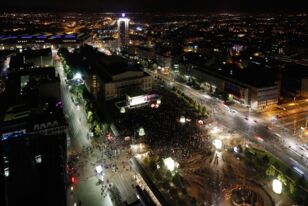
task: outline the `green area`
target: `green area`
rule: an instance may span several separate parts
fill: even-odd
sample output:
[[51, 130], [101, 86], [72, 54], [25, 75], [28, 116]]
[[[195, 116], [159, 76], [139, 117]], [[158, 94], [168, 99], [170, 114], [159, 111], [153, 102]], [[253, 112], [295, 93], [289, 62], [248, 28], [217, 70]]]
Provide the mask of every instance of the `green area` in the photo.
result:
[[308, 205], [308, 198], [307, 194], [308, 190], [308, 183], [303, 176], [301, 176], [294, 172], [294, 170], [282, 162], [277, 158], [270, 153], [265, 151], [254, 148], [246, 148], [244, 151], [245, 159], [246, 163], [257, 170], [261, 176], [266, 177], [270, 182], [274, 179], [278, 179], [282, 182], [284, 187], [283, 192], [288, 194], [290, 198], [298, 204], [303, 205]]

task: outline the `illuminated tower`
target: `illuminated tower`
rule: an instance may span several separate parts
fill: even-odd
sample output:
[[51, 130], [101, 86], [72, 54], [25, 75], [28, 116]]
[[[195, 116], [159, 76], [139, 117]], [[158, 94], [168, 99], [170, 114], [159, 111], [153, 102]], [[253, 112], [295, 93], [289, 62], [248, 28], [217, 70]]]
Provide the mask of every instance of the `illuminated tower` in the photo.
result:
[[122, 13], [122, 17], [118, 19], [117, 23], [118, 27], [118, 40], [119, 40], [118, 44], [120, 48], [125, 46], [128, 45], [129, 41], [129, 18], [127, 18], [125, 17], [125, 13]]

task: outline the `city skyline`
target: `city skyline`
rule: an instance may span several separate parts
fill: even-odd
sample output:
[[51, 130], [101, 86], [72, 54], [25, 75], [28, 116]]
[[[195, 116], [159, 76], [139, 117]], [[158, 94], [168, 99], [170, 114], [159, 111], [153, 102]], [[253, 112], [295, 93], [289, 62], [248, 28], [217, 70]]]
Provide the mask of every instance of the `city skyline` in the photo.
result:
[[[35, 0], [22, 4], [20, 0], [11, 0], [11, 4], [18, 12], [12, 12], [6, 7], [5, 12], [0, 12], [0, 160], [0, 206], [30, 205], [35, 206], [198, 206], [208, 205], [217, 206], [247, 205], [270, 206], [308, 205], [308, 12], [291, 12], [292, 8], [301, 8], [298, 0], [277, 6], [271, 0], [267, 5], [264, 0], [254, 3], [237, 0], [206, 1], [199, 3], [195, 0], [183, 2], [157, 0], [146, 3], [135, 0], [120, 5], [121, 1], [64, 1], [57, 0], [53, 3]], [[268, 13], [259, 12], [266, 5]], [[103, 12], [105, 8], [115, 12]], [[227, 9], [233, 12], [222, 12]]]
[[207, 0], [203, 1], [197, 0], [193, 0], [189, 2], [172, 0], [167, 1], [159, 0], [149, 0], [145, 1], [139, 0], [122, 1], [118, 0], [117, 1], [105, 0], [90, 0], [85, 2], [84, 0], [73, 0], [63, 1], [57, 0], [53, 1], [41, 0], [32, 0], [28, 1], [16, 0], [4, 0], [0, 10], [5, 11], [90, 11], [113, 12], [216, 12], [214, 11], [222, 12], [283, 12], [288, 11], [292, 12], [301, 11], [307, 11], [308, 8], [305, 0], [284, 1], [278, 3], [274, 0], [265, 1], [267, 0], [254, 1], [238, 0]]

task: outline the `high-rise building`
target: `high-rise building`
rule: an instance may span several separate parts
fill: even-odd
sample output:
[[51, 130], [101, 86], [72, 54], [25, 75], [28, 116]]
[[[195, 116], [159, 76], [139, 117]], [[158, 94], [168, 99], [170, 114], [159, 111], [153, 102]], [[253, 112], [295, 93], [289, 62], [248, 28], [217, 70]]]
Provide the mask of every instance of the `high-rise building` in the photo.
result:
[[46, 50], [24, 50], [21, 54], [16, 51], [10, 62], [10, 66], [7, 70], [6, 88], [0, 97], [2, 101], [0, 106], [0, 158], [3, 158], [0, 162], [0, 205], [12, 206], [25, 204], [34, 206], [38, 205], [55, 206], [66, 206], [66, 188], [68, 182], [66, 172], [66, 156], [67, 152], [66, 131], [66, 124], [62, 108], [60, 89], [60, 80], [54, 67], [52, 67], [52, 58], [51, 49]]
[[117, 22], [118, 28], [118, 42], [119, 48], [125, 47], [129, 42], [129, 23], [130, 19], [125, 16], [125, 13], [122, 13], [122, 17], [119, 18]]

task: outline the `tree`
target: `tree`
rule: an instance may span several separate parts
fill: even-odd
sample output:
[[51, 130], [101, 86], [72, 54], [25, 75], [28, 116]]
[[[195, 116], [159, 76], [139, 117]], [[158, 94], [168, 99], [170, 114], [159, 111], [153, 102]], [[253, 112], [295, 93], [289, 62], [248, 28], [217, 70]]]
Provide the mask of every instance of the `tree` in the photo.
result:
[[192, 198], [190, 202], [190, 205], [192, 206], [196, 206], [197, 204], [197, 202], [195, 198]]
[[175, 185], [179, 187], [183, 186], [182, 185], [181, 177], [178, 172], [173, 176], [172, 180]]
[[300, 186], [305, 187], [305, 183], [306, 181], [304, 176], [301, 176], [296, 182], [296, 184]]
[[102, 126], [103, 133], [104, 131], [105, 133], [108, 132], [109, 128], [109, 125], [107, 123], [103, 123]]
[[156, 170], [153, 175], [156, 180], [159, 181], [163, 178], [162, 177], [159, 171], [160, 170]]
[[149, 159], [150, 158], [146, 157], [143, 159], [143, 163], [145, 166], [146, 168], [149, 164]]
[[295, 182], [290, 182], [289, 187], [289, 191], [291, 195], [292, 193], [292, 195], [296, 193], [297, 189], [297, 186]]
[[265, 154], [262, 159], [263, 163], [267, 165], [269, 163], [269, 159], [267, 155]]
[[253, 158], [252, 157], [252, 155], [250, 151], [248, 150], [250, 149], [245, 149], [244, 153], [246, 158], [249, 159]]
[[243, 150], [241, 144], [238, 144], [237, 149], [238, 147], [238, 152], [241, 153], [242, 153]]
[[285, 174], [290, 177], [292, 177], [292, 171], [289, 167], [285, 170]]
[[89, 123], [90, 121], [90, 124], [93, 120], [93, 112], [89, 111], [87, 114], [87, 119]]
[[200, 104], [197, 103], [196, 110], [199, 111], [200, 111], [201, 107], [200, 108]]
[[172, 177], [172, 173], [168, 170], [166, 173], [167, 180], [168, 178], [170, 180]]
[[73, 72], [71, 70], [67, 70], [67, 79], [72, 79], [73, 77]]
[[94, 131], [96, 136], [100, 136], [103, 132], [102, 128], [101, 128], [100, 124], [97, 123], [95, 126], [95, 130]]
[[266, 175], [272, 177], [276, 175], [276, 171], [274, 167], [271, 165], [267, 168], [266, 173]]
[[154, 172], [157, 168], [156, 162], [155, 162], [152, 158], [149, 163], [149, 167], [150, 171]]
[[282, 183], [286, 186], [288, 184], [288, 180], [286, 176], [282, 173], [280, 172], [278, 176], [278, 180], [282, 181], [280, 182]]

